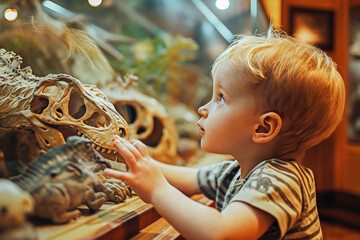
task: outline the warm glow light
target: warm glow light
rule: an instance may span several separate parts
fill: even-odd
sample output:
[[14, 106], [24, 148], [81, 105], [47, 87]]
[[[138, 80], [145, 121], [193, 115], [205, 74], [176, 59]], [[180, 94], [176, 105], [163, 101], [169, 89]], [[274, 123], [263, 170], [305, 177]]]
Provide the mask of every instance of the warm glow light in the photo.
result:
[[227, 9], [230, 5], [230, 4], [229, 0], [216, 0], [215, 4], [218, 9], [223, 10]]
[[18, 14], [17, 10], [15, 9], [6, 9], [4, 13], [4, 15], [5, 19], [9, 21], [13, 21], [17, 18]]
[[88, 3], [93, 7], [98, 7], [102, 2], [102, 0], [88, 0]]
[[313, 31], [311, 28], [304, 26], [300, 26], [296, 31], [294, 34], [297, 38], [307, 43], [312, 44], [313, 44], [317, 42], [321, 42], [321, 37], [318, 33]]

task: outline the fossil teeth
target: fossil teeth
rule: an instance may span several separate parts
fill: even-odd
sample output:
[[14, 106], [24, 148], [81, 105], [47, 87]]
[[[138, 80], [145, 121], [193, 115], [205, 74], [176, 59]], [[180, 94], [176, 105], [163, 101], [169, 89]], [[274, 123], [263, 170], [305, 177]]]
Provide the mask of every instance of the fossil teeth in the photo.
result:
[[92, 143], [92, 147], [95, 148], [96, 146], [96, 144]]
[[108, 149], [107, 152], [109, 154], [113, 151], [110, 149]]
[[98, 151], [100, 151], [101, 147], [99, 146], [97, 146], [96, 149]]
[[115, 161], [116, 162], [118, 162], [118, 156], [116, 156]]
[[77, 134], [80, 136], [83, 134], [79, 131], [77, 131]]
[[107, 150], [104, 148], [100, 151], [103, 153]]

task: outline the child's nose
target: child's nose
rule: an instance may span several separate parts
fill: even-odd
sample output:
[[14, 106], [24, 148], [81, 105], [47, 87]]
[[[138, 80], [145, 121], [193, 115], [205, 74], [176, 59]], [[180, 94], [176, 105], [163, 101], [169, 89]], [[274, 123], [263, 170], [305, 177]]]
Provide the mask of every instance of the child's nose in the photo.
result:
[[198, 114], [199, 113], [201, 117], [207, 118], [208, 116], [208, 110], [203, 106], [204, 107], [200, 107], [198, 110]]

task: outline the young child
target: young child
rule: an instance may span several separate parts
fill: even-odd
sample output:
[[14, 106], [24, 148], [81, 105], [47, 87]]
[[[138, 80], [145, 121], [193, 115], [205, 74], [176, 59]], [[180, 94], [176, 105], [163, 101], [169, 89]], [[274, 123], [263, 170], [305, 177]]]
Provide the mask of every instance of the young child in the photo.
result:
[[[342, 119], [345, 99], [344, 83], [336, 68], [335, 63], [323, 52], [315, 47], [302, 43], [291, 37], [270, 30], [266, 36], [242, 36], [218, 57], [212, 68], [213, 86], [212, 100], [198, 110], [201, 117], [198, 123], [202, 149], [208, 152], [232, 155], [237, 161], [228, 161], [197, 169], [162, 164], [150, 158], [145, 145], [138, 141], [129, 142], [116, 136], [113, 141], [118, 152], [125, 160], [129, 168], [129, 172], [121, 172], [109, 169], [104, 172], [110, 176], [126, 181], [135, 192], [146, 202], [152, 203], [157, 211], [187, 239], [323, 239], [316, 203], [316, 193], [313, 173], [298, 162], [304, 157], [306, 150], [330, 136]], [[216, 209], [202, 205], [186, 197], [200, 193], [216, 201]]]

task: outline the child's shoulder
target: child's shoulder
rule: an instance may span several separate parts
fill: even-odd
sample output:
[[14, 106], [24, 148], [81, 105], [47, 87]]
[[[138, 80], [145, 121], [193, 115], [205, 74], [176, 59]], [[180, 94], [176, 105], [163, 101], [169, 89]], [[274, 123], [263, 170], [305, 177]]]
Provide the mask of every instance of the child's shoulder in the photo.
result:
[[[292, 238], [298, 238], [311, 235], [314, 231], [317, 235], [318, 228], [318, 214], [316, 210], [316, 195], [313, 175], [310, 169], [303, 166], [295, 160], [268, 159], [258, 164], [251, 172], [245, 180], [244, 185], [237, 194], [233, 197], [231, 201], [240, 201], [245, 202], [273, 216], [276, 220], [282, 237], [289, 235]], [[308, 221], [303, 219], [314, 219], [315, 225], [310, 228], [307, 228]]]
[[281, 174], [296, 175], [305, 175], [313, 179], [313, 175], [312, 170], [308, 168], [299, 163], [298, 161], [293, 159], [285, 160], [283, 160], [274, 158], [266, 161], [265, 162], [264, 167], [267, 168], [271, 169], [272, 171], [277, 172]]
[[296, 160], [282, 160], [273, 158], [275, 159], [270, 159], [263, 162], [257, 167], [249, 177], [256, 178], [261, 178], [266, 177], [274, 183], [284, 185], [282, 184], [288, 185], [299, 188], [299, 190], [304, 187], [314, 192], [315, 183], [314, 176], [311, 170], [302, 165]]

